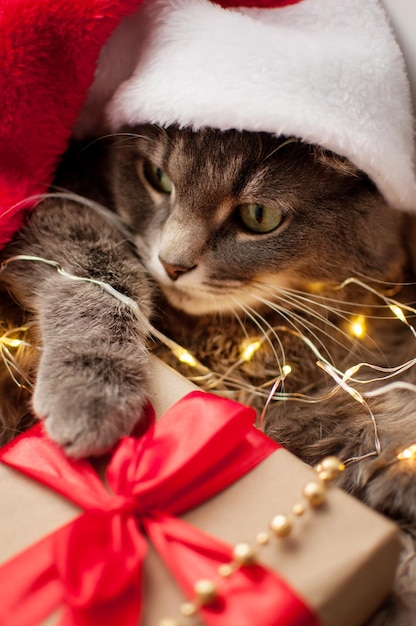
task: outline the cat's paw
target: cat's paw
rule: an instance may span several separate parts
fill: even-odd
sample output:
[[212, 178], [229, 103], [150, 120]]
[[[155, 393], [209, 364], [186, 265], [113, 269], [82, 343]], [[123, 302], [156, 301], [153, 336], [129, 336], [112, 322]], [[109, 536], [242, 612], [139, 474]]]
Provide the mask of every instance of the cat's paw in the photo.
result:
[[147, 400], [147, 383], [148, 359], [145, 349], [140, 350], [136, 345], [130, 348], [125, 346], [117, 351], [84, 352], [65, 348], [61, 353], [45, 351], [42, 357], [33, 397], [33, 408], [36, 415], [44, 421], [45, 428], [50, 437], [71, 457], [76, 458], [99, 455], [109, 451], [121, 437], [130, 434], [134, 426], [140, 419]]

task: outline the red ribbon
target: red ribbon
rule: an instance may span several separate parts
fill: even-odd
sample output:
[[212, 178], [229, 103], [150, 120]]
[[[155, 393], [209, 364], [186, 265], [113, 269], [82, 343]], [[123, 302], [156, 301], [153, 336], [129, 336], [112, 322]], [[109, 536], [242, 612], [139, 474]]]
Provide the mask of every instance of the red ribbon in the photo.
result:
[[[89, 462], [69, 460], [58, 447], [46, 438], [39, 424], [0, 451], [0, 460], [59, 492], [85, 510], [80, 516], [11, 559], [0, 568], [0, 623], [4, 626], [34, 626], [61, 607], [60, 626], [138, 626], [142, 604], [141, 589], [141, 571], [146, 552], [146, 533], [188, 597], [193, 598], [193, 584], [201, 578], [216, 579], [219, 565], [232, 561], [232, 547], [190, 526], [176, 516], [208, 499], [249, 471], [279, 447], [253, 427], [254, 411], [234, 402], [200, 392], [193, 392], [172, 407], [161, 420], [139, 439], [128, 437], [121, 441], [108, 466], [106, 476], [112, 494], [106, 489]], [[222, 582], [218, 600], [201, 610], [204, 621], [211, 626], [227, 626], [231, 624], [265, 626], [316, 626], [316, 619], [305, 605], [277, 574], [258, 564], [238, 570]]]

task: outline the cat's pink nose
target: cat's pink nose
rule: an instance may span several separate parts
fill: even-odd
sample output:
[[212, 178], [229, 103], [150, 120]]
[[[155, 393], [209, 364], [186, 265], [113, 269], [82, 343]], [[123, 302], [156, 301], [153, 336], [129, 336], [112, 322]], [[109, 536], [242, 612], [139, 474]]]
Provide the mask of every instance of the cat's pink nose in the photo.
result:
[[196, 267], [196, 265], [188, 266], [182, 265], [172, 264], [166, 261], [159, 255], [159, 259], [164, 268], [166, 273], [171, 280], [175, 281], [182, 275], [188, 272]]

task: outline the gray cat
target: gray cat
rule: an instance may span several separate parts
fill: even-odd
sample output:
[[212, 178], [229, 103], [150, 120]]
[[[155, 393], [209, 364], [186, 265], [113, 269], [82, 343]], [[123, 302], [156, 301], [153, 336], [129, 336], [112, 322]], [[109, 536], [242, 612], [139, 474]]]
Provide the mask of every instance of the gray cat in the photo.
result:
[[[105, 204], [112, 212], [112, 220], [85, 204], [56, 198], [46, 199], [29, 215], [25, 226], [2, 254], [3, 260], [22, 253], [54, 260], [72, 275], [103, 281], [138, 303], [144, 318], [191, 351], [206, 366], [223, 378], [212, 389], [228, 394], [237, 387], [246, 391], [236, 395], [257, 408], [266, 432], [311, 464], [330, 453], [351, 461], [340, 483], [377, 509], [399, 520], [405, 528], [416, 529], [416, 482], [409, 464], [395, 462], [398, 452], [416, 440], [414, 393], [400, 388], [364, 401], [362, 393], [377, 387], [375, 370], [363, 367], [357, 375], [369, 382], [355, 394], [336, 386], [331, 372], [315, 365], [318, 360], [344, 371], [363, 361], [389, 369], [413, 358], [416, 339], [378, 294], [408, 303], [416, 301], [413, 263], [407, 243], [413, 226], [407, 216], [389, 207], [368, 177], [341, 157], [293, 139], [249, 132], [177, 129], [146, 125], [126, 130], [125, 134], [80, 150], [76, 145], [63, 164], [56, 183]], [[6, 264], [0, 280], [34, 323], [42, 348], [25, 367], [34, 380], [33, 412], [44, 421], [48, 434], [75, 458], [109, 451], [121, 436], [131, 432], [147, 399], [149, 338], [147, 324], [133, 309], [95, 284], [66, 279], [45, 263], [15, 260]], [[3, 405], [4, 440], [31, 417], [13, 414]], [[277, 398], [263, 411], [272, 382], [288, 363], [292, 369], [277, 389]], [[347, 329], [357, 313], [366, 316], [366, 337], [356, 340]], [[259, 338], [261, 347], [251, 360], [240, 359], [243, 341]], [[177, 360], [160, 345], [154, 349], [177, 366]], [[412, 367], [399, 378], [414, 383]], [[11, 383], [14, 404], [21, 390]]]

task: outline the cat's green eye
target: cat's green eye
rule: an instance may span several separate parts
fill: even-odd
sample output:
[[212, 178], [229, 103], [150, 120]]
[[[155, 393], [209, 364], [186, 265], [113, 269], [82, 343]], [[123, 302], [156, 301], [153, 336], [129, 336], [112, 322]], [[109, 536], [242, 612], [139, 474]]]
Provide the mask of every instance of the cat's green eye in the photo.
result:
[[143, 171], [145, 176], [147, 180], [153, 188], [162, 193], [169, 194], [172, 192], [172, 182], [165, 172], [161, 168], [154, 164], [149, 161], [144, 163]]
[[251, 203], [244, 203], [237, 207], [240, 218], [245, 226], [251, 231], [257, 233], [267, 233], [272, 231], [280, 225], [283, 219], [283, 213], [281, 209], [277, 207], [269, 207], [261, 204]]

